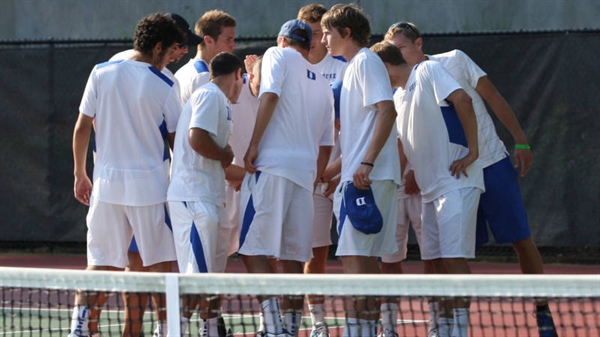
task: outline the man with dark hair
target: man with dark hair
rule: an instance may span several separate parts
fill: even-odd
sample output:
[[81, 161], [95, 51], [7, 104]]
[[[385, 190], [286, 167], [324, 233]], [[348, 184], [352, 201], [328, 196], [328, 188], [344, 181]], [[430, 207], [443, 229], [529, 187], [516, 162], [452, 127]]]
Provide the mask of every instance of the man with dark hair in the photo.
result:
[[208, 82], [210, 77], [208, 66], [212, 58], [217, 54], [221, 52], [227, 52], [231, 53], [235, 48], [235, 33], [236, 19], [227, 13], [220, 10], [211, 10], [203, 14], [197, 22], [195, 26], [195, 34], [201, 37], [201, 41], [197, 46], [197, 55], [177, 71], [175, 75], [180, 84], [181, 96], [182, 104], [185, 104], [195, 90]]
[[[398, 114], [397, 124], [399, 137], [408, 162], [414, 170], [415, 179], [421, 188], [422, 204], [422, 238], [421, 255], [423, 260], [440, 260], [444, 267], [443, 273], [456, 274], [470, 274], [467, 259], [475, 257], [475, 235], [477, 208], [480, 195], [484, 190], [482, 168], [475, 162], [478, 156], [477, 122], [470, 97], [443, 67], [439, 62], [423, 61], [413, 68], [407, 64], [398, 48], [392, 44], [384, 41], [370, 47], [385, 63], [393, 86], [399, 88], [394, 95], [394, 101]], [[440, 325], [439, 337], [468, 337], [470, 300], [466, 299], [441, 301], [449, 313], [454, 315], [453, 329], [449, 329], [452, 318]]]
[[[544, 270], [541, 256], [532, 238], [525, 208], [522, 198], [515, 168], [520, 166], [520, 175], [525, 176], [531, 167], [533, 158], [527, 138], [511, 108], [482, 69], [467, 55], [459, 50], [433, 55], [425, 55], [422, 49], [423, 41], [418, 27], [410, 22], [399, 22], [392, 25], [385, 35], [385, 40], [399, 47], [405, 59], [411, 66], [428, 59], [440, 62], [473, 99], [473, 105], [477, 119], [480, 156], [477, 161], [484, 171], [485, 192], [481, 196], [478, 213], [476, 238], [478, 246], [488, 242], [488, 225], [498, 243], [511, 243], [517, 255], [522, 272], [526, 274], [543, 274]], [[539, 333], [543, 337], [557, 337], [556, 329], [546, 299], [537, 299], [536, 304], [536, 315]], [[494, 124], [486, 107], [486, 103], [515, 139], [514, 157], [515, 163], [514, 169], [506, 148], [498, 136]], [[431, 272], [437, 264], [426, 264], [426, 272]], [[435, 303], [431, 305], [430, 313], [436, 313]], [[434, 314], [431, 329], [435, 329], [436, 323]], [[418, 193], [419, 188], [416, 184], [412, 189]]]
[[[95, 66], [88, 80], [82, 100], [73, 138], [74, 171], [75, 179], [74, 193], [77, 200], [90, 207], [87, 218], [88, 232], [88, 270], [123, 270], [128, 264], [127, 252], [133, 233], [138, 236], [138, 246], [144, 266], [151, 272], [170, 272], [170, 262], [176, 259], [171, 232], [166, 223], [166, 194], [169, 178], [168, 169], [169, 165], [164, 146], [165, 137], [172, 145], [177, 120], [181, 111], [181, 106], [174, 83], [160, 71], [168, 61], [176, 56], [177, 46], [185, 42], [185, 37], [173, 19], [161, 14], [153, 14], [141, 19], [137, 26], [134, 37], [135, 52], [129, 59], [103, 63]], [[89, 331], [89, 311], [97, 308], [100, 295], [80, 292], [76, 296], [70, 336], [96, 335], [98, 331]], [[87, 152], [93, 124], [95, 128], [96, 151], [92, 183], [86, 172]], [[131, 331], [123, 331], [123, 336], [128, 336]]]
[[[398, 249], [394, 238], [397, 218], [397, 191], [400, 181], [400, 172], [395, 123], [396, 113], [393, 102], [391, 84], [382, 60], [367, 48], [370, 35], [370, 25], [367, 17], [358, 6], [338, 4], [332, 7], [322, 18], [323, 38], [332, 56], [343, 56], [348, 62], [343, 81], [340, 99], [340, 135], [342, 154], [341, 182], [334, 195], [334, 212], [338, 220], [339, 241], [336, 255], [341, 257], [344, 274], [379, 274], [378, 256], [395, 253]], [[379, 314], [379, 300], [376, 296], [346, 300], [347, 318], [343, 336], [376, 336]], [[363, 203], [358, 200], [375, 200], [371, 208], [379, 211], [381, 220], [371, 229], [371, 219], [360, 217], [360, 210]]]
[[[290, 20], [283, 25], [278, 35], [277, 46], [269, 49], [264, 54], [261, 74], [260, 101], [254, 130], [244, 159], [245, 167], [248, 172], [242, 185], [240, 227], [240, 253], [249, 273], [273, 273], [267, 258], [271, 257], [279, 259], [284, 273], [303, 273], [302, 263], [310, 260], [312, 253], [312, 226], [307, 227], [305, 218], [312, 218], [313, 212], [312, 196], [316, 178], [321, 175], [328, 160], [333, 142], [333, 97], [326, 81], [308, 61], [312, 32], [307, 24], [299, 20]], [[297, 335], [303, 307], [303, 296], [285, 297], [282, 306], [286, 312], [285, 316], [286, 330], [282, 324], [277, 297], [259, 296], [259, 300], [264, 318], [264, 326], [259, 334], [269, 336]]]
[[[216, 272], [221, 273], [225, 271], [227, 259], [231, 226], [225, 214], [225, 170], [230, 164], [233, 158], [233, 153], [228, 143], [232, 125], [230, 102], [237, 102], [243, 83], [243, 62], [235, 55], [228, 53], [219, 53], [210, 62], [211, 81], [194, 92], [184, 108], [178, 123], [173, 154], [172, 175], [167, 197], [171, 217], [180, 272], [190, 274]], [[200, 301], [200, 329], [202, 337], [225, 337], [225, 329], [220, 312], [220, 297], [216, 295], [206, 295], [206, 299]]]

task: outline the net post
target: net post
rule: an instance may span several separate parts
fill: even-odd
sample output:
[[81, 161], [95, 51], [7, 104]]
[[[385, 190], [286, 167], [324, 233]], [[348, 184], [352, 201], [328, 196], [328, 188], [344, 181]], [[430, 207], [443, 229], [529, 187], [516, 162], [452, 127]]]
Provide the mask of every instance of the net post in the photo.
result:
[[166, 305], [167, 317], [167, 322], [168, 336], [181, 336], [181, 318], [180, 307], [179, 284], [179, 279], [178, 274], [172, 273], [166, 273], [165, 277]]

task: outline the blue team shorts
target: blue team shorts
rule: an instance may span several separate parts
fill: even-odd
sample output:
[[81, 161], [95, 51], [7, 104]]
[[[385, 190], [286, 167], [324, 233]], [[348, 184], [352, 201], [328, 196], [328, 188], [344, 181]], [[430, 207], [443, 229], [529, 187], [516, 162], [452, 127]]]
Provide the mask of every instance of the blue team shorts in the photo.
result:
[[518, 173], [513, 166], [508, 156], [502, 160], [488, 167], [483, 170], [484, 175], [485, 193], [481, 194], [478, 211], [477, 222], [476, 245], [481, 246], [489, 241], [487, 224], [488, 225], [497, 243], [513, 243], [530, 237], [531, 233], [526, 212], [519, 185], [518, 178]]

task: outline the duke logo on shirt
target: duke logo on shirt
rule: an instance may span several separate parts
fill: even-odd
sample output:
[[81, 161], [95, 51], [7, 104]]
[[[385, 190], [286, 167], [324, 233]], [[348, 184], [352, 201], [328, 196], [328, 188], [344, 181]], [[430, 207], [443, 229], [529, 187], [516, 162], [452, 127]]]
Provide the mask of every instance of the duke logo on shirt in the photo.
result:
[[311, 80], [316, 80], [316, 74], [313, 72], [307, 69], [307, 77]]

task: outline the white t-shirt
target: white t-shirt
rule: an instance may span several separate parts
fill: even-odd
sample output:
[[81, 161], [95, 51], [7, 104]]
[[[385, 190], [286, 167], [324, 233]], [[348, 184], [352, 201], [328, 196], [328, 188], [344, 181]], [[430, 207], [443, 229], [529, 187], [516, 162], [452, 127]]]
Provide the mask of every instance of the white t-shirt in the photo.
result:
[[333, 93], [324, 77], [319, 75], [317, 69], [313, 66], [297, 51], [291, 48], [272, 47], [265, 52], [262, 63], [260, 95], [268, 92], [276, 94], [279, 98], [271, 119], [266, 128], [258, 148], [258, 156], [254, 164], [262, 171], [288, 179], [304, 188], [312, 190], [314, 181], [316, 177], [316, 161], [318, 156], [319, 146], [334, 146], [334, 126]]
[[252, 95], [249, 83], [249, 75], [244, 73], [244, 84], [237, 102], [232, 104], [232, 111], [233, 127], [231, 136], [229, 142], [232, 148], [234, 155], [233, 164], [239, 166], [244, 167], [243, 158], [250, 142], [256, 120], [259, 103], [258, 98]]
[[348, 64], [343, 58], [338, 57], [334, 57], [327, 53], [325, 57], [318, 63], [313, 65], [323, 76], [330, 83], [343, 78], [345, 70]]
[[508, 155], [505, 146], [496, 133], [495, 127], [491, 117], [486, 108], [484, 100], [475, 89], [480, 78], [487, 74], [461, 50], [454, 50], [446, 53], [431, 55], [427, 55], [428, 59], [440, 62], [445, 68], [469, 95], [472, 99], [474, 110], [477, 118], [478, 130], [479, 156], [477, 161], [481, 167], [485, 168], [503, 159]]
[[439, 62], [432, 61], [424, 61], [414, 67], [406, 84], [406, 90], [398, 89], [393, 97], [398, 114], [397, 121], [398, 131], [406, 156], [415, 173], [416, 182], [420, 188], [424, 204], [430, 202], [447, 192], [467, 187], [475, 187], [483, 190], [483, 175], [482, 168], [475, 162], [467, 168], [468, 177], [463, 175], [458, 179], [451, 175], [449, 168], [454, 161], [463, 158], [468, 154], [468, 150], [465, 133], [454, 107], [445, 100], [451, 93], [462, 88], [458, 84]]
[[[349, 63], [344, 76], [340, 102], [340, 136], [342, 156], [342, 172], [341, 181], [353, 181], [353, 175], [363, 161], [369, 144], [372, 138], [377, 114], [376, 103], [393, 100], [390, 79], [384, 64], [379, 57], [367, 48], [362, 48], [352, 59]], [[396, 127], [394, 127], [375, 161], [374, 166], [369, 176], [371, 180], [393, 180], [396, 184], [400, 184], [399, 153], [398, 155]]]
[[185, 105], [193, 93], [199, 88], [210, 81], [210, 74], [208, 64], [204, 61], [193, 58], [189, 60], [189, 62], [180, 68], [175, 74], [175, 76], [179, 82], [181, 94], [180, 93], [182, 105]]
[[194, 128], [199, 128], [208, 132], [217, 145], [224, 147], [228, 142], [232, 126], [231, 110], [229, 104], [229, 100], [215, 83], [210, 82], [202, 87], [193, 94], [184, 108], [178, 123], [173, 154], [171, 183], [168, 190], [167, 201], [207, 201], [220, 206], [225, 204], [225, 172], [219, 160], [209, 159], [197, 153], [189, 143], [189, 129]]
[[148, 206], [165, 202], [169, 176], [168, 153], [165, 149], [164, 143], [166, 135], [175, 131], [181, 108], [178, 93], [173, 81], [149, 64], [127, 59], [97, 65], [90, 74], [79, 109], [82, 113], [95, 119], [96, 130], [95, 137], [96, 154], [93, 177], [94, 181], [92, 195], [100, 201], [115, 204], [133, 206]]

